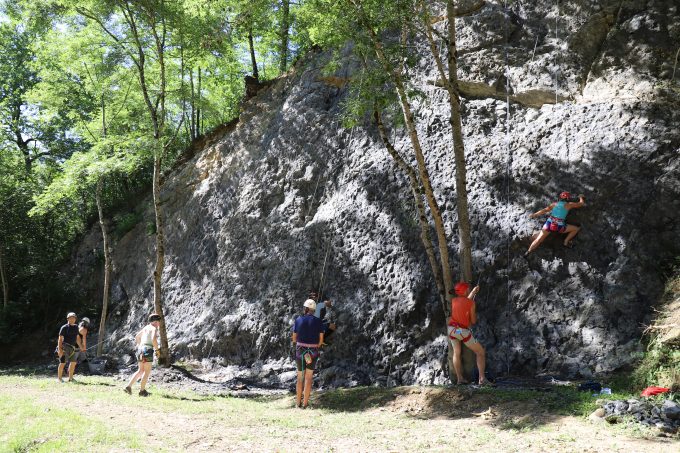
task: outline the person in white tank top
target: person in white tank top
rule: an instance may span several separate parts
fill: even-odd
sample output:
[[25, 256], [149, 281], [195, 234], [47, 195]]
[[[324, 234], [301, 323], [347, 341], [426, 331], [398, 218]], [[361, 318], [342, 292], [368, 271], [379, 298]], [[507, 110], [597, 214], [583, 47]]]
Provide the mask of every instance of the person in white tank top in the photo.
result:
[[150, 395], [145, 388], [147, 382], [151, 374], [154, 352], [158, 353], [158, 329], [160, 325], [161, 316], [157, 314], [153, 314], [149, 316], [149, 323], [137, 333], [135, 340], [137, 349], [136, 354], [139, 365], [139, 369], [130, 379], [124, 390], [127, 394], [132, 394], [132, 385], [141, 378], [140, 390], [139, 395], [145, 397]]

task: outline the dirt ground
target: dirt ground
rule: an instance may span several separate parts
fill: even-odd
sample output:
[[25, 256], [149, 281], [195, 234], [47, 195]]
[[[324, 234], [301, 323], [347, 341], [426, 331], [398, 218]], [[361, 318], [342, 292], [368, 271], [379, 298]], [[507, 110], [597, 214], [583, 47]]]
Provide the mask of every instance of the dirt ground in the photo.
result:
[[67, 401], [90, 419], [103, 422], [115, 429], [134, 434], [139, 440], [138, 446], [108, 445], [100, 451], [327, 451], [350, 452], [445, 451], [481, 448], [504, 452], [680, 452], [680, 442], [677, 438], [661, 438], [652, 433], [621, 425], [595, 424], [584, 417], [560, 415], [559, 400], [538, 391], [503, 392], [465, 387], [402, 387], [390, 389], [371, 388], [345, 389], [317, 393], [308, 410], [295, 409], [289, 392], [247, 397], [247, 391], [226, 395], [207, 395], [178, 390], [161, 383], [151, 387], [152, 397], [144, 398], [123, 394], [121, 381], [114, 377], [81, 377], [81, 384], [58, 384], [53, 377], [8, 377], [0, 375], [0, 397], [20, 402], [28, 400], [48, 410]]

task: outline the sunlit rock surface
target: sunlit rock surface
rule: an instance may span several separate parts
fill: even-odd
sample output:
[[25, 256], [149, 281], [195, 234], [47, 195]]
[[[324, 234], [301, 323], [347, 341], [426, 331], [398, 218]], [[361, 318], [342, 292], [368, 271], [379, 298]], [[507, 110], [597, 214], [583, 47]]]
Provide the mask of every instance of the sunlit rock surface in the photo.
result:
[[[552, 373], [575, 377], [610, 372], [630, 363], [638, 351], [641, 332], [662, 292], [666, 269], [680, 251], [680, 106], [679, 100], [680, 67], [671, 86], [675, 53], [680, 39], [680, 13], [674, 1], [618, 1], [512, 2], [510, 13], [491, 3], [459, 23], [460, 78], [467, 82], [463, 107], [473, 239], [474, 271], [482, 289], [478, 299], [479, 324], [473, 332], [488, 349], [488, 367], [496, 373]], [[321, 381], [333, 385], [445, 383], [445, 322], [419, 234], [407, 181], [392, 162], [369, 121], [348, 131], [339, 125], [347, 87], [334, 81], [361, 76], [348, 58], [331, 79], [322, 69], [329, 55], [315, 51], [300, 61], [291, 75], [266, 88], [244, 105], [239, 124], [168, 176], [163, 193], [167, 230], [167, 263], [163, 277], [167, 322], [174, 356], [267, 370], [267, 379], [291, 380], [290, 327], [309, 290], [321, 287], [337, 304], [340, 330], [322, 360]], [[130, 352], [132, 333], [151, 310], [154, 240], [145, 226], [153, 217], [149, 201], [145, 203], [145, 220], [115, 244], [109, 343], [116, 353]], [[438, 74], [424, 42], [416, 41], [422, 52], [413, 82], [428, 98], [413, 100], [435, 187], [445, 213], [453, 258], [457, 249], [454, 172], [446, 93], [435, 85]], [[584, 227], [571, 250], [552, 237], [528, 260], [522, 256], [540, 222], [526, 216], [548, 204], [562, 190], [585, 194], [589, 205], [569, 217]], [[73, 256], [73, 286], [89, 289], [77, 296], [99, 304], [93, 249], [100, 245], [96, 228]], [[394, 135], [398, 150], [411, 157], [409, 139], [399, 130]], [[506, 122], [505, 55], [509, 64], [510, 121]]]

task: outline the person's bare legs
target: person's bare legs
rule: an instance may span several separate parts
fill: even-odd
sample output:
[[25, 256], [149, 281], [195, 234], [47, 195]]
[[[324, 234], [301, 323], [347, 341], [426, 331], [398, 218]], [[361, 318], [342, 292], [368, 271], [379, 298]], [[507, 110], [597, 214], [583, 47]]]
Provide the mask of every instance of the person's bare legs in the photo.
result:
[[65, 367], [65, 363], [59, 363], [58, 368], [58, 380], [59, 382], [63, 382], [63, 372]]
[[304, 394], [303, 407], [307, 407], [312, 387], [314, 370], [305, 370], [304, 375]]
[[458, 384], [464, 384], [469, 383], [465, 379], [462, 373], [462, 352], [461, 343], [459, 340], [455, 340], [449, 339], [453, 347], [453, 359], [454, 369], [456, 376]]
[[151, 373], [152, 367], [152, 362], [144, 362], [140, 365], [143, 371], [143, 375], [142, 380], [140, 386], [140, 391], [144, 391], [147, 382]]
[[69, 379], [67, 380], [71, 381], [73, 380], [74, 370], [75, 372], [76, 363], [73, 361], [69, 363], [68, 373], [69, 375]]
[[304, 375], [302, 371], [298, 371], [297, 374], [296, 395], [296, 406], [299, 407], [301, 403], [303, 391], [303, 385]]
[[482, 347], [480, 343], [475, 343], [473, 344], [466, 344], [467, 347], [475, 353], [476, 357], [476, 361], [479, 374], [479, 384], [483, 384], [486, 380], [485, 375], [485, 351], [483, 347]]
[[527, 254], [532, 253], [535, 249], [539, 247], [542, 242], [549, 236], [550, 232], [545, 230], [541, 230], [539, 233], [538, 237], [532, 242], [527, 252], [526, 251]]
[[144, 372], [143, 367], [143, 363], [140, 362], [139, 365], [138, 371], [132, 376], [128, 382], [127, 387], [132, 387], [132, 385], [136, 383], [143, 374]]
[[564, 241], [564, 246], [568, 246], [573, 239], [578, 233], [580, 231], [580, 227], [573, 225], [568, 224], [565, 231], [563, 232], [567, 234], [567, 235]]

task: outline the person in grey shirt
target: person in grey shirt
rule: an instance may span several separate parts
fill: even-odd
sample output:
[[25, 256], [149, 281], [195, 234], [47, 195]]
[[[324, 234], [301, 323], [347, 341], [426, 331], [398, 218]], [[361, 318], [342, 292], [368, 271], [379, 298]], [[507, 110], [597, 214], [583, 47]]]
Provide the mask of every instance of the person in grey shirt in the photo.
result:
[[331, 299], [325, 296], [322, 304], [317, 304], [321, 307], [318, 310], [318, 317], [322, 320], [324, 327], [324, 339], [327, 340], [331, 337], [336, 330], [337, 327], [336, 322], [336, 313], [335, 308]]

